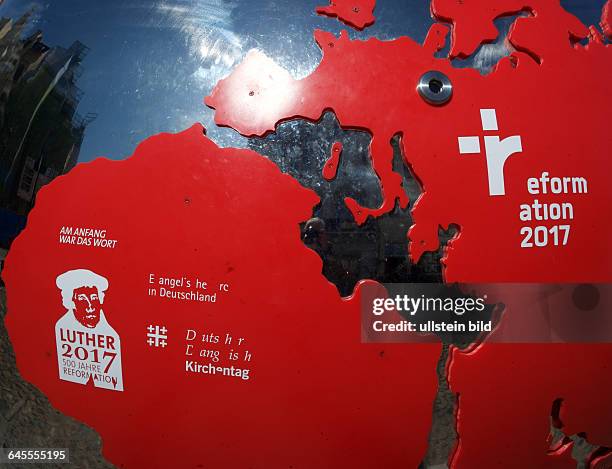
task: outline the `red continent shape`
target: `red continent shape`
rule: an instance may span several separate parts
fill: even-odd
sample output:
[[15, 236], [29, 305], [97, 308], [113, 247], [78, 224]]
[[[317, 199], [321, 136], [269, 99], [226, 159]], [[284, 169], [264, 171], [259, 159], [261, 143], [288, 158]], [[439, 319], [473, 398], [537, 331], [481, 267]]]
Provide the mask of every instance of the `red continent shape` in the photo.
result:
[[[41, 390], [58, 410], [88, 424], [102, 436], [104, 457], [119, 467], [137, 468], [202, 467], [234, 468], [251, 467], [416, 467], [425, 453], [436, 386], [435, 367], [441, 348], [439, 343], [414, 347], [360, 343], [360, 295], [341, 300], [335, 287], [321, 275], [321, 258], [301, 243], [299, 223], [309, 218], [319, 198], [263, 157], [250, 150], [222, 149], [206, 138], [199, 124], [181, 133], [155, 135], [139, 145], [132, 157], [119, 162], [102, 159], [79, 165], [41, 190], [27, 225], [10, 250], [3, 275], [8, 291], [7, 325], [21, 375]], [[59, 380], [54, 325], [66, 311], [54, 279], [65, 271], [85, 268], [103, 276], [110, 282], [103, 303], [104, 314], [121, 339], [124, 392]], [[247, 341], [233, 351], [252, 353], [252, 364], [239, 363], [250, 368], [250, 379], [186, 372], [186, 329], [220, 335], [222, 343], [227, 334]], [[208, 281], [207, 293], [218, 292], [217, 304], [148, 296], [150, 274]], [[106, 229], [108, 238], [118, 239], [115, 249], [59, 243], [59, 233], [64, 226]], [[146, 343], [149, 324], [168, 328], [167, 348], [157, 348]], [[216, 346], [224, 352], [219, 364], [226, 365], [229, 346]], [[218, 285], [230, 284], [230, 293], [221, 293]]]
[[563, 399], [561, 419], [565, 425], [563, 431], [568, 435], [585, 431], [589, 442], [609, 447], [612, 442], [610, 427], [611, 406], [606, 396], [612, 382], [610, 366], [612, 349], [610, 344], [485, 344], [469, 355], [455, 350], [450, 371], [452, 390], [459, 394], [459, 410], [457, 430], [459, 435], [459, 445], [452, 464], [452, 469], [533, 467], [542, 468], [576, 468], [576, 461], [571, 458], [571, 451], [565, 447], [554, 453], [549, 453], [550, 416], [553, 402], [557, 399]]
[[[424, 252], [439, 248], [438, 229], [457, 224], [461, 233], [449, 243], [444, 261], [444, 276], [448, 282], [509, 281], [537, 282], [582, 281], [586, 271], [591, 281], [604, 281], [609, 277], [612, 254], [602, 233], [609, 231], [612, 220], [601, 216], [592, 199], [606, 205], [612, 198], [612, 188], [607, 182], [607, 162], [610, 140], [606, 119], [582, 119], [577, 116], [597, 115], [599, 109], [609, 109], [612, 97], [598, 92], [600, 83], [611, 80], [610, 48], [595, 40], [585, 46], [572, 44], [565, 20], [567, 13], [559, 6], [543, 15], [517, 19], [510, 39], [531, 53], [516, 52], [509, 58], [503, 58], [493, 72], [484, 76], [472, 69], [454, 69], [448, 59], [433, 58], [431, 40], [423, 47], [406, 37], [391, 41], [349, 39], [344, 31], [339, 37], [317, 30], [314, 37], [323, 51], [322, 62], [312, 74], [298, 81], [260, 52], [251, 52], [232, 74], [219, 82], [205, 103], [216, 109], [215, 123], [234, 128], [244, 135], [262, 135], [273, 130], [278, 123], [298, 116], [315, 122], [327, 108], [334, 111], [343, 129], [367, 129], [372, 135], [370, 150], [373, 167], [380, 180], [383, 201], [380, 207], [366, 208], [347, 198], [346, 202], [358, 223], [391, 211], [397, 200], [403, 208], [409, 202], [398, 173], [393, 172], [391, 138], [400, 132], [405, 162], [414, 172], [424, 191], [412, 210], [414, 224], [409, 232], [411, 257], [415, 263]], [[522, 205], [536, 200], [541, 204], [572, 203], [570, 236], [566, 244], [527, 249], [523, 247], [525, 222], [519, 218]], [[491, 136], [501, 140], [517, 135], [522, 141], [522, 151], [513, 155], [504, 166], [506, 193], [502, 198], [489, 195], [483, 138]], [[421, 99], [415, 89], [421, 75], [430, 70], [437, 70], [447, 75], [454, 87], [453, 98], [443, 106], [431, 106]], [[584, 177], [588, 183], [588, 196], [572, 193], [563, 198], [549, 191], [535, 196], [528, 192], [527, 181], [547, 173], [549, 177]], [[479, 154], [460, 154], [458, 137], [475, 136], [481, 141]], [[499, 131], [482, 131], [480, 109], [495, 109]], [[562, 38], [565, 29], [565, 43], [547, 45], [543, 37]], [[266, 92], [250, 94], [261, 83]], [[532, 47], [536, 37], [543, 45], [540, 49]], [[270, 85], [277, 81], [284, 86]]]
[[[562, 400], [559, 418], [562, 433], [569, 436], [585, 432], [589, 444], [612, 448], [612, 405], [606, 397], [606, 390], [612, 388], [612, 344], [588, 342], [594, 335], [590, 328], [605, 328], [600, 337], [609, 340], [612, 324], [609, 315], [611, 300], [608, 288], [602, 288], [598, 305], [591, 310], [571, 309], [575, 287], [537, 284], [488, 284], [475, 287], [481, 297], [485, 294], [489, 303], [504, 302], [506, 307], [500, 324], [484, 343], [466, 352], [454, 349], [448, 373], [452, 391], [459, 395], [457, 427], [459, 445], [453, 459], [452, 468], [493, 467], [505, 468], [520, 467], [576, 467], [576, 461], [571, 458], [571, 445], [550, 449], [551, 440], [547, 438], [550, 431], [553, 404], [558, 398]], [[553, 343], [543, 343], [548, 333]]]
[[342, 22], [358, 30], [362, 30], [366, 27], [370, 26], [375, 22], [375, 18], [373, 12], [376, 4], [376, 0], [330, 0], [329, 6], [320, 6], [316, 8], [316, 14], [332, 17], [336, 17]]
[[577, 18], [561, 8], [558, 1], [552, 0], [506, 0], [491, 2], [480, 0], [432, 0], [431, 7], [433, 15], [439, 20], [452, 23], [452, 39], [449, 57], [453, 58], [457, 57], [462, 58], [470, 56], [481, 44], [491, 42], [498, 37], [499, 33], [493, 21], [500, 17], [512, 15], [523, 12], [537, 17], [538, 21], [533, 23], [540, 34], [532, 43], [534, 51], [548, 45], [548, 51], [563, 50], [559, 46], [570, 36], [576, 39], [585, 39], [588, 35], [588, 29]]
[[[405, 163], [413, 170], [424, 191], [412, 210], [414, 224], [409, 232], [411, 260], [439, 247], [438, 229], [459, 225], [459, 235], [449, 243], [443, 263], [446, 282], [611, 282], [612, 253], [607, 238], [612, 221], [601, 213], [612, 201], [612, 186], [608, 183], [610, 135], [605, 113], [612, 103], [612, 96], [600, 92], [601, 84], [611, 80], [610, 49], [555, 1], [547, 0], [490, 2], [465, 0], [461, 3], [439, 0], [432, 4], [433, 13], [454, 25], [450, 58], [468, 56], [480, 45], [498, 37], [493, 19], [523, 11], [531, 15], [516, 20], [507, 39], [516, 50], [485, 77], [475, 70], [453, 68], [448, 59], [435, 59], [432, 54], [441, 47], [431, 33], [422, 48], [411, 39], [351, 41], [344, 32], [338, 37], [317, 30], [314, 37], [324, 53], [321, 63], [309, 77], [288, 82], [289, 93], [278, 92], [279, 106], [270, 108], [261, 133], [272, 132], [279, 121], [301, 117], [315, 122], [327, 108], [335, 111], [342, 128], [368, 130], [372, 133], [371, 158], [385, 197], [381, 207], [370, 209], [347, 203], [359, 223], [389, 211], [397, 200], [404, 202], [401, 183], [391, 169], [390, 137], [401, 132]], [[456, 350], [450, 377], [452, 389], [460, 393], [459, 421], [460, 448], [454, 461], [455, 467], [575, 467], [567, 450], [555, 455], [546, 454], [552, 400], [563, 397], [566, 428], [588, 432], [595, 444], [612, 445], [602, 426], [608, 425], [612, 409], [607, 394], [612, 377], [605, 367], [612, 357], [611, 345], [486, 344], [467, 356]], [[529, 179], [546, 175], [558, 177], [584, 177], [588, 182], [588, 197], [578, 193], [559, 195], [541, 191], [536, 194], [540, 204], [572, 203], [571, 236], [565, 245], [521, 247], [524, 221], [519, 218], [521, 206], [534, 198], [527, 186]], [[254, 133], [249, 121], [265, 103], [245, 101], [239, 86], [249, 75], [249, 58], [234, 73], [219, 83], [205, 103], [217, 110], [215, 120], [246, 135]], [[504, 169], [505, 197], [489, 195], [483, 143], [484, 137], [506, 138], [516, 136], [521, 138], [522, 150], [511, 157]], [[453, 97], [446, 105], [437, 107], [426, 104], [415, 91], [419, 77], [430, 69], [446, 73], [453, 85]], [[458, 137], [477, 136], [482, 151], [478, 154], [460, 154]], [[479, 110], [495, 110], [497, 130], [486, 129]], [[505, 316], [502, 324], [510, 324], [512, 316]], [[586, 47], [576, 41], [589, 37]]]

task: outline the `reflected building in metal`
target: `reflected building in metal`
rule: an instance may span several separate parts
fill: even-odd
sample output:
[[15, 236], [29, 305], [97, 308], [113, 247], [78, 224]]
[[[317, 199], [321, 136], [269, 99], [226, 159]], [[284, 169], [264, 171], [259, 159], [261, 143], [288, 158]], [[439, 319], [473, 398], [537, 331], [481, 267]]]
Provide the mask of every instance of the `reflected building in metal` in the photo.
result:
[[7, 247], [24, 225], [27, 214], [33, 205], [38, 190], [56, 177], [67, 172], [76, 164], [87, 125], [94, 119], [95, 115], [80, 116], [76, 111], [83, 92], [76, 86], [82, 71], [81, 63], [89, 48], [77, 40], [68, 48], [47, 46], [43, 41], [42, 31], [36, 31], [26, 36], [22, 35], [31, 14], [27, 13], [15, 21], [4, 18], [0, 21], [0, 221], [0, 245]]

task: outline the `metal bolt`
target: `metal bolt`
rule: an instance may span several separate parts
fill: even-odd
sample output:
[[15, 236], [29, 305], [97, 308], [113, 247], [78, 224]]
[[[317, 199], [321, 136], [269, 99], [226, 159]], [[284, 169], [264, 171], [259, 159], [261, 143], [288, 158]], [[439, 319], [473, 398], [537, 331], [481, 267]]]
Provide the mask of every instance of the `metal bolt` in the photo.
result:
[[435, 105], [442, 105], [449, 101], [452, 95], [452, 91], [453, 87], [448, 77], [440, 71], [429, 71], [422, 75], [417, 86], [417, 91], [424, 100], [430, 104]]

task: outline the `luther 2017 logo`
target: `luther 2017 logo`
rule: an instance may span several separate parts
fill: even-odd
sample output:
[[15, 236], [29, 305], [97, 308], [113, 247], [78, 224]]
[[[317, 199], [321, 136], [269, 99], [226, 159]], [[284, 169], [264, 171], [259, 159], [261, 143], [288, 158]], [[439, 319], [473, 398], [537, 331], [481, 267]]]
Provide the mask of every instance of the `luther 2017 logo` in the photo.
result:
[[78, 269], [65, 272], [57, 277], [56, 284], [61, 291], [62, 302], [67, 311], [56, 323], [55, 330], [59, 375], [59, 379], [85, 385], [91, 380], [95, 387], [118, 391], [123, 391], [120, 338], [116, 331], [109, 324], [102, 308], [105, 293], [109, 284], [107, 278], [85, 269]]

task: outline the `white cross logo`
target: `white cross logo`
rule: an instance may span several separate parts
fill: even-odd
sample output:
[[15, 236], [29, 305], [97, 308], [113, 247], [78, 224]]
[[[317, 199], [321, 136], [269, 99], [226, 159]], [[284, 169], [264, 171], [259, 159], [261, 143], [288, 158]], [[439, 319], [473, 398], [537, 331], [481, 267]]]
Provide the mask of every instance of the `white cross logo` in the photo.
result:
[[167, 340], [168, 336], [167, 335], [168, 329], [164, 326], [157, 326], [149, 325], [147, 328], [148, 331], [147, 336], [147, 342], [149, 346], [160, 347], [164, 348], [168, 345]]
[[[484, 136], [486, 160], [488, 176], [489, 192], [490, 196], [505, 195], [504, 166], [507, 159], [514, 153], [522, 152], [521, 136], [516, 135], [500, 140], [499, 136]], [[480, 139], [478, 136], [460, 136], [458, 140], [460, 154], [473, 154], [481, 152]], [[495, 109], [480, 109], [480, 112], [483, 131], [498, 131], [498, 126]]]

